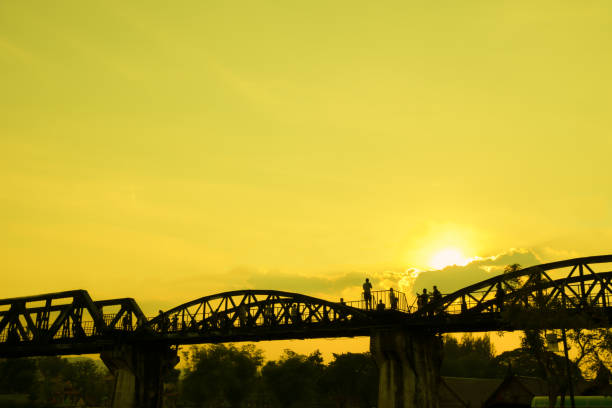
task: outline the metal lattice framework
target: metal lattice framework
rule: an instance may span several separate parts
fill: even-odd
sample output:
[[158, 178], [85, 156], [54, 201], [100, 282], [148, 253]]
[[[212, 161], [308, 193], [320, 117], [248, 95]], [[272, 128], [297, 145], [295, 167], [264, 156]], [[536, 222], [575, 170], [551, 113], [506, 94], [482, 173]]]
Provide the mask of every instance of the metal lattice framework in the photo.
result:
[[[561, 308], [572, 313], [586, 312], [603, 316], [596, 324], [606, 328], [612, 316], [612, 255], [574, 259], [539, 265], [496, 276], [454, 292], [413, 312], [401, 302], [395, 310], [364, 310], [364, 302], [336, 303], [296, 293], [271, 290], [241, 290], [206, 296], [176, 307], [148, 320], [132, 298], [93, 301], [86, 291], [80, 290], [0, 300], [0, 358], [30, 355], [95, 353], [123, 344], [159, 343], [169, 345], [277, 339], [294, 339], [369, 335], [374, 330], [400, 327], [410, 330], [428, 330], [432, 332], [511, 330], [526, 328], [526, 324], [509, 317], [507, 312], [523, 310], [542, 315]], [[379, 300], [390, 299], [389, 293], [377, 293]]]
[[99, 339], [109, 338], [117, 331], [131, 332], [139, 324], [146, 324], [146, 318], [134, 299], [128, 298], [93, 301], [86, 290], [75, 290], [41, 295], [0, 300], [0, 345], [25, 347], [29, 344], [34, 345], [51, 345], [55, 348], [61, 348], [63, 344], [70, 348], [76, 344], [81, 343], [90, 345]]
[[414, 315], [420, 317], [436, 315], [460, 315], [466, 317], [500, 312], [501, 310], [516, 307], [532, 308], [536, 307], [542, 311], [562, 304], [565, 309], [578, 311], [586, 308], [593, 309], [608, 309], [612, 300], [612, 255], [579, 258], [538, 265], [499, 275], [464, 288], [442, 297], [440, 301], [429, 304]]
[[321, 337], [329, 336], [331, 330], [363, 331], [364, 326], [372, 323], [372, 319], [365, 311], [339, 303], [324, 300], [296, 293], [271, 290], [239, 290], [203, 297], [176, 307], [150, 320], [149, 325], [153, 330], [170, 338], [182, 338], [184, 343], [206, 342], [221, 338], [232, 338], [237, 340], [256, 339]]

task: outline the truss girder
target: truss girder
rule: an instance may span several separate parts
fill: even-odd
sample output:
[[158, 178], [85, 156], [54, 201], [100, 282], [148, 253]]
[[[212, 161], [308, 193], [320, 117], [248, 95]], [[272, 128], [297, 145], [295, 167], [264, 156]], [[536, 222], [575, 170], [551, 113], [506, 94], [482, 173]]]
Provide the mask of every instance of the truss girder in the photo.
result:
[[[140, 324], [146, 324], [146, 318], [134, 300], [130, 298], [117, 299], [98, 301], [93, 301], [86, 290], [75, 290], [35, 296], [6, 299], [0, 300], [0, 344], [29, 343], [58, 343], [93, 337], [103, 337], [117, 330], [132, 331]], [[112, 313], [105, 313], [107, 308], [119, 309]]]
[[[499, 275], [461, 289], [445, 296], [436, 304], [431, 304], [416, 313], [421, 316], [428, 316], [434, 314], [470, 314], [499, 311], [501, 305], [514, 305], [532, 306], [537, 304], [542, 308], [559, 299], [568, 308], [581, 308], [587, 305], [594, 307], [608, 307], [612, 296], [612, 290], [610, 265], [602, 265], [609, 270], [595, 272], [595, 265], [612, 264], [612, 254], [592, 257], [579, 258], [538, 265]], [[555, 273], [565, 275], [556, 279], [551, 276]]]
[[328, 301], [296, 293], [270, 290], [241, 290], [222, 293], [204, 297], [184, 304], [171, 309], [149, 321], [149, 326], [159, 333], [190, 332], [202, 333], [206, 331], [231, 330], [235, 332], [263, 329], [279, 328], [288, 326], [349, 324], [354, 319], [366, 319], [368, 314], [361, 310], [338, 303]]

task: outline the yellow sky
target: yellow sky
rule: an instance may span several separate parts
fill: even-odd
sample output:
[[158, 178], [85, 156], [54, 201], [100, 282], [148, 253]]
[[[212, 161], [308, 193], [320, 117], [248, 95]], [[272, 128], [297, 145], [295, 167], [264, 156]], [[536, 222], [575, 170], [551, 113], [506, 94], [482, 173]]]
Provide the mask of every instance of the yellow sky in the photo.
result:
[[379, 276], [378, 285], [398, 283], [412, 268], [429, 269], [437, 252], [451, 247], [468, 258], [500, 255], [516, 247], [542, 261], [612, 252], [612, 188], [610, 184], [612, 144], [612, 6], [609, 1], [496, 1], [387, 2], [325, 1], [295, 2], [107, 1], [103, 2], [7, 0], [0, 3], [0, 256], [3, 279], [0, 298], [86, 287], [95, 298], [133, 296], [150, 312], [222, 290], [260, 286], [296, 290], [331, 298], [355, 293], [364, 275]]

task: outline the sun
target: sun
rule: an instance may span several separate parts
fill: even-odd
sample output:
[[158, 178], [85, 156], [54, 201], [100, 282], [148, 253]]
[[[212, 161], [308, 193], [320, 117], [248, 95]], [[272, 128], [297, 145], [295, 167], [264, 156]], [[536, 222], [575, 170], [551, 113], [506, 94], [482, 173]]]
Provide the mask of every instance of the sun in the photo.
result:
[[467, 263], [468, 259], [463, 255], [462, 251], [456, 248], [446, 248], [439, 251], [431, 258], [429, 263], [432, 268], [438, 269], [442, 269], [448, 266], [455, 265], [464, 265]]

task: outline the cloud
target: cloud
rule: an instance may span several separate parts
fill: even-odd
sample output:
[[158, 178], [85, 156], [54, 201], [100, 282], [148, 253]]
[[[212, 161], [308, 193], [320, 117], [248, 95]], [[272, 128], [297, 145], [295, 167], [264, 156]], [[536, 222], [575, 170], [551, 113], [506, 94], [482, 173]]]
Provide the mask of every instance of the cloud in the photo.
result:
[[516, 263], [524, 267], [535, 265], [542, 263], [537, 255], [532, 250], [520, 250], [512, 249], [507, 252], [502, 253], [498, 255], [485, 258], [480, 258], [473, 261], [464, 266], [450, 266], [440, 270], [421, 272], [415, 279], [412, 287], [415, 292], [425, 288], [430, 289], [433, 285], [437, 285], [440, 291], [447, 293], [460, 289], [466, 286], [489, 278], [502, 273], [505, 266]]
[[[210, 283], [203, 292], [198, 283], [203, 279], [199, 276], [194, 276], [188, 280], [181, 279], [177, 282], [166, 282], [174, 291], [183, 293], [186, 301], [202, 296], [231, 290], [248, 289], [267, 289], [294, 292], [334, 301], [342, 297], [347, 301], [361, 299], [361, 287], [366, 277], [370, 279], [375, 291], [392, 287], [410, 296], [424, 288], [430, 289], [435, 284], [445, 294], [501, 273], [506, 265], [518, 263], [525, 267], [541, 263], [536, 253], [530, 250], [517, 250], [513, 249], [494, 256], [477, 259], [464, 266], [453, 266], [433, 271], [420, 271], [403, 267], [387, 268], [362, 268], [343, 271], [333, 271], [323, 274], [292, 273], [276, 270], [264, 270], [246, 266], [233, 268], [227, 272], [208, 277]], [[148, 312], [155, 311], [155, 307], [166, 308], [177, 305], [169, 299], [152, 299], [144, 303]]]
[[435, 284], [443, 292], [447, 293], [481, 281], [501, 273], [506, 265], [518, 263], [523, 267], [531, 266], [542, 263], [536, 253], [530, 250], [522, 250], [512, 249], [497, 255], [484, 258], [479, 258], [463, 266], [450, 266], [440, 270], [419, 272], [415, 269], [395, 268], [390, 268], [382, 270], [350, 271], [342, 273], [332, 273], [325, 275], [316, 275], [292, 274], [275, 271], [261, 271], [244, 268], [234, 270], [237, 275], [245, 276], [244, 282], [249, 288], [286, 290], [325, 298], [343, 296], [347, 299], [359, 298], [361, 293], [361, 285], [366, 277], [370, 278], [374, 286], [374, 290], [385, 289], [392, 287], [406, 293], [415, 293], [423, 288], [430, 288]]
[[[335, 273], [323, 276], [319, 275], [310, 276], [299, 274], [291, 274], [274, 271], [258, 271], [254, 270], [246, 273], [248, 276], [245, 280], [249, 288], [260, 289], [275, 289], [301, 293], [310, 295], [313, 294], [336, 295], [348, 287], [355, 286], [360, 286], [365, 276], [362, 272], [353, 271], [342, 273]], [[241, 274], [246, 274], [243, 269]]]

